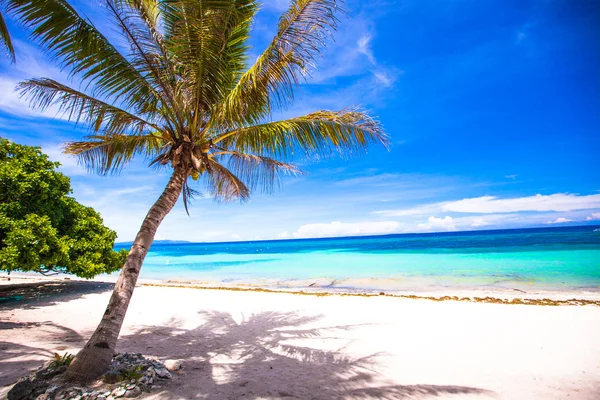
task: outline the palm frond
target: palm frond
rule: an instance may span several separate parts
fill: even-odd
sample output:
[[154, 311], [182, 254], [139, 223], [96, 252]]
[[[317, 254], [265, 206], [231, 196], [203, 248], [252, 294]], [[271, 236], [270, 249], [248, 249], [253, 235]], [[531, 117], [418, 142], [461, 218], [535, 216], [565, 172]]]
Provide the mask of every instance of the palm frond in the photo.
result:
[[87, 136], [88, 141], [72, 142], [67, 143], [64, 148], [65, 153], [78, 156], [79, 161], [90, 171], [105, 175], [109, 173], [118, 173], [129, 162], [137, 155], [143, 155], [147, 158], [151, 158], [156, 156], [161, 153], [168, 144], [164, 139], [159, 136], [151, 134], [147, 135], [138, 135], [108, 134], [106, 135], [97, 135]]
[[208, 192], [218, 201], [230, 201], [234, 200], [247, 201], [250, 196], [250, 190], [235, 174], [219, 163], [212, 159], [208, 159], [205, 176]]
[[192, 200], [198, 197], [202, 197], [202, 193], [190, 187], [187, 179], [184, 183], [182, 191], [182, 195], [184, 207], [185, 210], [187, 215], [190, 216], [189, 208]]
[[39, 79], [33, 79], [21, 82], [17, 87], [21, 95], [28, 98], [33, 109], [42, 111], [53, 105], [58, 105], [59, 112], [66, 113], [68, 119], [77, 122], [82, 120], [90, 124], [90, 127], [95, 133], [103, 129], [111, 133], [122, 133], [130, 131], [140, 134], [146, 129], [151, 128], [161, 130], [158, 126], [124, 110], [106, 103], [51, 79], [43, 78]]
[[115, 0], [104, 0], [113, 19], [120, 30], [124, 38], [130, 44], [130, 55], [131, 63], [151, 82], [168, 106], [165, 110], [172, 113], [173, 117], [181, 122], [183, 121], [183, 114], [180, 103], [176, 101], [175, 88], [175, 76], [172, 70], [163, 44], [161, 35], [152, 24], [151, 16], [143, 14], [148, 10], [137, 1]]
[[379, 143], [386, 146], [390, 143], [380, 123], [365, 113], [355, 109], [336, 111], [320, 111], [303, 116], [281, 121], [271, 122], [238, 129], [222, 134], [212, 139], [213, 143], [229, 150], [233, 150], [243, 153], [256, 153], [285, 159], [293, 157], [295, 151], [302, 151], [306, 157], [323, 157], [338, 151], [342, 156], [348, 157], [365, 150], [369, 143]]
[[9, 31], [3, 16], [0, 11], [0, 44], [5, 47], [6, 50], [13, 63], [15, 62], [15, 54]]
[[214, 107], [219, 104], [235, 83], [246, 67], [247, 41], [252, 20], [257, 10], [256, 0], [219, 1], [215, 0], [198, 1], [194, 0], [183, 0], [175, 2], [165, 2], [161, 10], [164, 22], [166, 42], [172, 54], [176, 55], [181, 75], [187, 77], [182, 82], [182, 89], [189, 107], [192, 131], [204, 125]]
[[149, 81], [99, 32], [91, 22], [80, 16], [67, 0], [0, 0], [6, 3], [8, 12], [13, 15], [24, 25], [30, 29], [30, 37], [42, 47], [63, 69], [67, 69], [71, 76], [78, 76], [83, 83], [93, 88], [95, 96], [101, 96], [118, 99], [127, 108], [134, 109], [139, 114], [156, 114], [160, 108], [161, 96]]
[[295, 165], [283, 162], [267, 157], [230, 151], [215, 152], [213, 156], [217, 157], [220, 164], [226, 162], [229, 170], [238, 177], [252, 190], [259, 186], [264, 193], [271, 193], [274, 187], [279, 185], [280, 181], [280, 176], [282, 173], [288, 175], [297, 175], [303, 172]]
[[340, 11], [338, 0], [293, 0], [288, 11], [280, 19], [277, 33], [271, 43], [247, 72], [242, 75], [236, 85], [224, 100], [213, 118], [213, 124], [219, 125], [225, 123], [256, 124], [270, 114], [273, 105], [285, 108], [293, 99], [293, 89], [306, 75], [308, 69], [314, 65], [315, 59], [325, 44], [326, 39], [337, 27], [336, 11]]

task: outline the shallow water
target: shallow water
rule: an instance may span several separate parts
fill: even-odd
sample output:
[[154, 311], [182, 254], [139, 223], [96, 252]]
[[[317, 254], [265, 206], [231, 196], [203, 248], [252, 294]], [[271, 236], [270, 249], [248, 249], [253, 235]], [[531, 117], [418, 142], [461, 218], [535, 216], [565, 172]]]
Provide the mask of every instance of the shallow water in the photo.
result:
[[494, 287], [535, 287], [557, 289], [600, 289], [600, 232], [593, 232], [599, 227], [581, 227], [549, 228], [491, 231], [396, 235], [323, 239], [220, 243], [154, 244], [144, 264], [141, 277], [146, 279], [204, 281], [219, 283], [287, 284], [321, 278], [334, 282], [336, 287], [368, 286], [375, 289], [393, 284], [399, 288], [409, 286]]

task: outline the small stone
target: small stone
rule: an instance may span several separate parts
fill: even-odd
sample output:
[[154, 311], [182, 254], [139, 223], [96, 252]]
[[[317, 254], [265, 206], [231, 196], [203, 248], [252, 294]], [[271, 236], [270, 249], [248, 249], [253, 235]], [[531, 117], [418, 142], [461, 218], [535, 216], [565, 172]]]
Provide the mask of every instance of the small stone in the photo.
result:
[[135, 386], [136, 388], [136, 385], [132, 383], [128, 384], [126, 386], [127, 391], [128, 390], [132, 390]]
[[54, 395], [59, 389], [60, 391], [60, 386], [52, 386], [46, 390], [46, 393], [50, 395]]
[[7, 394], [7, 400], [19, 400], [23, 399], [34, 398], [34, 399], [45, 392], [49, 385], [47, 382], [39, 380], [34, 377], [32, 378], [28, 377], [17, 382], [13, 387]]
[[169, 371], [165, 368], [161, 368], [161, 369], [156, 370], [156, 375], [160, 378], [167, 379], [171, 379], [172, 377], [172, 376]]
[[137, 386], [135, 386], [132, 390], [128, 390], [125, 396], [125, 397], [129, 398], [138, 397], [142, 393], [141, 389]]
[[127, 390], [123, 387], [120, 387], [112, 391], [112, 395], [115, 397], [121, 397], [125, 395], [126, 391]]
[[170, 371], [176, 371], [182, 368], [182, 362], [179, 360], [166, 360], [164, 363], [165, 367]]

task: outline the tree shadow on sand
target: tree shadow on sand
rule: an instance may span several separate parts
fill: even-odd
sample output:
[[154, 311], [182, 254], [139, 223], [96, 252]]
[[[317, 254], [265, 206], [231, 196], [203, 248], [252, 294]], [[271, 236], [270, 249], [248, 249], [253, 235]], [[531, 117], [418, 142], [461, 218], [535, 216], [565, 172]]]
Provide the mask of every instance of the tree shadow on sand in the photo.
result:
[[73, 347], [80, 347], [83, 343], [83, 339], [80, 334], [73, 330], [68, 328], [48, 321], [44, 322], [31, 322], [19, 323], [0, 321], [0, 337], [8, 337], [19, 338], [19, 331], [23, 331], [33, 329], [41, 336], [56, 338], [54, 343], [50, 343], [50, 347], [46, 348], [42, 348], [24, 345], [17, 342], [11, 342], [4, 339], [0, 340], [0, 387], [14, 383], [21, 377], [26, 375], [32, 370], [42, 365], [45, 360], [50, 360], [53, 356], [55, 351], [59, 351], [68, 348], [70, 344]]
[[85, 295], [95, 293], [104, 293], [113, 289], [114, 284], [101, 282], [87, 281], [60, 281], [56, 280], [31, 283], [0, 285], [0, 310], [21, 309], [32, 309], [56, 304], [62, 302], [66, 302], [80, 298]]
[[201, 312], [206, 322], [193, 329], [183, 329], [178, 321], [173, 320], [167, 326], [143, 328], [134, 334], [120, 338], [119, 348], [154, 356], [184, 360], [184, 369], [174, 375], [164, 391], [157, 394], [155, 398], [166, 399], [194, 398], [211, 399], [298, 398], [303, 399], [396, 399], [417, 398], [422, 399], [461, 394], [492, 396], [493, 392], [484, 389], [449, 385], [399, 385], [387, 383], [377, 372], [377, 354], [361, 358], [352, 358], [345, 354], [343, 348], [337, 351], [322, 350], [308, 347], [306, 339], [328, 340], [336, 340], [335, 332], [352, 329], [352, 325], [307, 329], [302, 326], [316, 322], [321, 317], [304, 317], [291, 313], [266, 312], [251, 316], [238, 323], [227, 312]]

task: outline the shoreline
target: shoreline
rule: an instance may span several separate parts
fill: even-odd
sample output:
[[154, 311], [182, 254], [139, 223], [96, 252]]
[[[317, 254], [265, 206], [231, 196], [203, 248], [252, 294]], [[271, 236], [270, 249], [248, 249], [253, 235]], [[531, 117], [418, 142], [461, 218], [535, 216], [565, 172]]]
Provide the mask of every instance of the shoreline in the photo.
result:
[[[389, 288], [385, 289], [352, 287], [336, 287], [329, 285], [306, 284], [309, 282], [318, 282], [323, 280], [316, 279], [301, 281], [295, 281], [296, 285], [277, 286], [273, 285], [263, 285], [255, 283], [232, 283], [186, 280], [162, 280], [145, 278], [138, 280], [136, 287], [150, 287], [181, 288], [216, 291], [247, 292], [252, 292], [322, 297], [332, 296], [349, 297], [384, 297], [436, 301], [447, 301], [517, 305], [539, 305], [550, 306], [573, 305], [589, 305], [600, 306], [600, 288], [586, 288], [586, 290], [558, 289], [553, 290], [534, 288], [534, 291], [526, 291], [515, 288], [482, 287], [428, 287], [421, 290], [413, 288], [409, 289]], [[9, 277], [5, 275], [0, 277], [0, 285], [11, 285], [46, 282], [82, 282], [114, 284], [117, 277], [107, 277], [88, 279], [66, 276], [40, 276], [29, 274], [14, 274]]]

